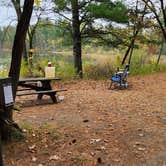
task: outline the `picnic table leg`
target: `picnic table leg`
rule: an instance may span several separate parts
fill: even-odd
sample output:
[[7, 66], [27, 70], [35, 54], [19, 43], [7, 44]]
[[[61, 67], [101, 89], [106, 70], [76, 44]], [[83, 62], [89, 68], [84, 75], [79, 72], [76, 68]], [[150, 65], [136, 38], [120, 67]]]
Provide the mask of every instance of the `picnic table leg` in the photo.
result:
[[57, 99], [55, 95], [55, 93], [51, 93], [50, 96], [53, 102], [53, 103], [57, 103]]
[[[44, 90], [52, 90], [51, 83], [51, 81], [49, 80], [43, 80], [45, 81], [41, 81], [42, 85], [42, 87], [40, 87]], [[57, 103], [56, 93], [52, 92], [54, 93], [50, 93], [49, 95], [53, 102], [53, 103]], [[38, 97], [38, 99], [42, 99], [43, 95], [44, 94], [39, 94]]]
[[37, 98], [40, 100], [42, 99], [43, 95], [44, 94], [38, 94]]
[[[51, 93], [50, 95], [49, 93], [50, 98], [52, 99], [53, 103], [57, 103], [57, 99], [55, 95], [55, 93]], [[37, 97], [40, 101], [42, 99], [43, 95], [44, 94], [38, 94], [38, 97]]]

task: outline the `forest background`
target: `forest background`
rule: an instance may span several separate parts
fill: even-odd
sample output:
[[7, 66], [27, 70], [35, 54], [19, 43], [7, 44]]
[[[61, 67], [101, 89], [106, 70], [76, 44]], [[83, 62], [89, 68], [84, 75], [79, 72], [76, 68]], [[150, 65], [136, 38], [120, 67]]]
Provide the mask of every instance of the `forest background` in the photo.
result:
[[[134, 3], [128, 3], [124, 1], [109, 4], [109, 10], [106, 10], [105, 6], [91, 6], [91, 11], [93, 8], [93, 14], [89, 11], [90, 15], [84, 15], [87, 16], [86, 21], [79, 25], [82, 32], [81, 36], [82, 52], [82, 62], [84, 78], [89, 79], [108, 79], [117, 67], [122, 65], [121, 64], [127, 49], [130, 47], [130, 42], [133, 36], [135, 30], [138, 25], [142, 26], [135, 38], [131, 61], [131, 68], [130, 73], [131, 75], [140, 74], [144, 74], [159, 71], [166, 71], [165, 62], [166, 49], [163, 38], [155, 20], [150, 16], [144, 17], [144, 25], [140, 23], [140, 20], [144, 14], [148, 14], [151, 12], [145, 11], [142, 3], [138, 1]], [[71, 23], [71, 10], [66, 10], [69, 5], [66, 1], [57, 1], [56, 4], [53, 0], [52, 1], [40, 2], [40, 6], [35, 6], [33, 14], [33, 19], [26, 38], [26, 45], [22, 62], [21, 71], [21, 77], [36, 77], [44, 76], [44, 67], [47, 66], [47, 62], [51, 61], [53, 66], [55, 66], [56, 74], [64, 79], [69, 79], [78, 78], [74, 64], [73, 49], [73, 41], [72, 37], [73, 29]], [[1, 67], [0, 75], [3, 77], [7, 75], [10, 66], [11, 52], [16, 28], [16, 24], [10, 24], [6, 26], [1, 26], [0, 33], [0, 69]], [[15, 8], [11, 3], [5, 4], [1, 2], [4, 7], [9, 8]], [[105, 1], [104, 3], [108, 6], [109, 1]], [[11, 23], [17, 19], [11, 19]], [[110, 9], [112, 9], [112, 13], [110, 13]], [[21, 4], [19, 9], [22, 9]], [[128, 63], [128, 58], [125, 63]], [[88, 21], [91, 24], [87, 24]]]

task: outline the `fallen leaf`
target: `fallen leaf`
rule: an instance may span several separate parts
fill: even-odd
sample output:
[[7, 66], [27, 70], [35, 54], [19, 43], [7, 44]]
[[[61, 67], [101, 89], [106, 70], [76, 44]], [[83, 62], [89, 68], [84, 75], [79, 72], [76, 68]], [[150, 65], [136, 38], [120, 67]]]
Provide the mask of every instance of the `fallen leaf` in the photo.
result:
[[34, 145], [27, 147], [31, 150], [33, 150], [36, 146], [37, 145]]
[[90, 142], [90, 144], [97, 143], [101, 141], [101, 139], [91, 139]]

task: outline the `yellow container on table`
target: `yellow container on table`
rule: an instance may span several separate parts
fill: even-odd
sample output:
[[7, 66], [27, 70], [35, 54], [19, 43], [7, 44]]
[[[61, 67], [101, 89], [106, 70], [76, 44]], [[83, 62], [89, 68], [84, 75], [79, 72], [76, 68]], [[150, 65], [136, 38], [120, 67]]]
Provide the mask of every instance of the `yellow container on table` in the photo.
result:
[[55, 76], [55, 67], [45, 67], [45, 77], [48, 78], [54, 78]]

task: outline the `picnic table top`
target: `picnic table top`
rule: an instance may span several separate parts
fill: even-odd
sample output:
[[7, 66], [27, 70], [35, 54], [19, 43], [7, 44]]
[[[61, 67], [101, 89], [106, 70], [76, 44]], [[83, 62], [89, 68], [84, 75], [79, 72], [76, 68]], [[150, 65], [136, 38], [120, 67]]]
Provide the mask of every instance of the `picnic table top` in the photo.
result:
[[31, 78], [21, 78], [19, 79], [19, 83], [24, 82], [29, 82], [42, 81], [46, 81], [57, 80], [61, 80], [61, 78], [56, 78], [58, 77], [53, 78], [41, 77], [33, 77], [35, 78], [29, 77]]

